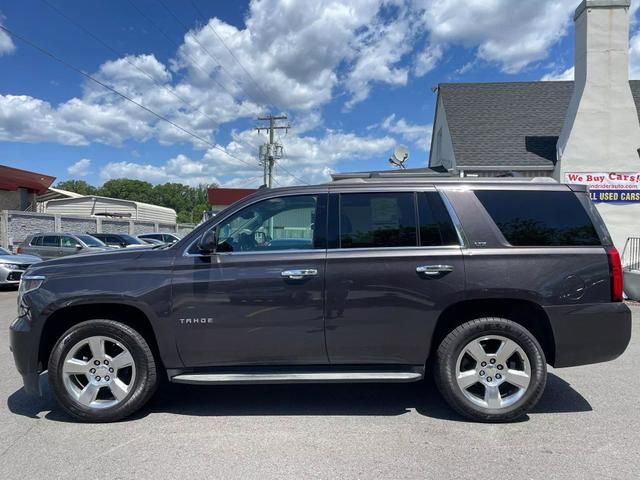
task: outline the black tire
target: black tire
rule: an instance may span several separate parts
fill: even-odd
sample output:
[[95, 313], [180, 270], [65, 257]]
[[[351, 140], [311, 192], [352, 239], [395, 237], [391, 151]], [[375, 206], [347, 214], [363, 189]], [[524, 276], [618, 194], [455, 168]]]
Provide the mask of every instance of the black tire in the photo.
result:
[[[539, 400], [545, 388], [547, 371], [544, 353], [539, 343], [531, 333], [520, 325], [507, 319], [501, 318], [486, 317], [472, 320], [461, 325], [452, 331], [443, 339], [438, 348], [435, 359], [434, 374], [437, 387], [448, 404], [457, 412], [463, 416], [474, 421], [499, 423], [513, 421], [525, 415]], [[467, 344], [478, 338], [492, 335], [497, 335], [514, 341], [525, 353], [529, 361], [531, 372], [529, 384], [521, 398], [511, 405], [501, 408], [491, 409], [480, 406], [474, 403], [463, 394], [462, 388], [458, 386], [456, 375], [458, 358]]]
[[[138, 410], [151, 398], [158, 385], [158, 367], [153, 354], [146, 340], [134, 329], [117, 321], [102, 319], [93, 319], [78, 324], [72, 327], [62, 335], [53, 348], [48, 362], [49, 380], [52, 391], [62, 408], [72, 416], [80, 421], [98, 423], [113, 422], [124, 419]], [[119, 403], [111, 407], [98, 409], [85, 406], [74, 399], [64, 386], [62, 368], [65, 357], [76, 344], [84, 339], [95, 336], [105, 336], [116, 340], [126, 347], [131, 354], [136, 370], [136, 376], [126, 397]]]

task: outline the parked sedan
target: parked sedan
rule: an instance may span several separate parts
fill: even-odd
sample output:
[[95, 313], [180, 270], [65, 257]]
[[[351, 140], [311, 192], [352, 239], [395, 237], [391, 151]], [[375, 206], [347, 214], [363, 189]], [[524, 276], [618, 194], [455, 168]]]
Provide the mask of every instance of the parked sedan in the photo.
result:
[[147, 233], [145, 234], [141, 234], [137, 236], [143, 240], [148, 239], [148, 238], [162, 241], [164, 243], [171, 244], [175, 243], [181, 239], [176, 234], [166, 233]]
[[33, 264], [42, 261], [39, 257], [31, 255], [21, 254], [13, 254], [9, 251], [3, 248], [0, 248], [0, 285], [14, 284], [18, 284], [23, 273], [28, 268]]
[[56, 233], [40, 233], [28, 236], [22, 244], [17, 249], [18, 253], [34, 254], [46, 260], [75, 254], [84, 253], [102, 252], [114, 250], [93, 236], [86, 234]]
[[148, 247], [148, 244], [144, 241], [132, 235], [126, 234], [100, 233], [90, 234], [107, 245], [107, 246], [119, 248], [133, 248]]
[[154, 246], [161, 245], [165, 245], [165, 243], [163, 241], [151, 238], [147, 238], [137, 237], [141, 240], [147, 244]]

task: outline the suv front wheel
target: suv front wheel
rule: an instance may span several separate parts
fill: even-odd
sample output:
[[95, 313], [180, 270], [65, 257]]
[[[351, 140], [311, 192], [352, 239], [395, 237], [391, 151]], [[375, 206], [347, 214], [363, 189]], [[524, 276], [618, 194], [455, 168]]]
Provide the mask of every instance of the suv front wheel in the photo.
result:
[[515, 322], [502, 318], [480, 318], [462, 324], [447, 335], [437, 349], [435, 375], [436, 383], [445, 400], [460, 414], [472, 420], [486, 422], [506, 422], [514, 420], [526, 414], [540, 399], [546, 383], [546, 362], [543, 350], [534, 336], [527, 330]]
[[64, 333], [53, 348], [48, 364], [49, 380], [54, 394], [63, 408], [74, 417], [84, 422], [109, 422], [123, 419], [137, 410], [145, 404], [154, 392], [157, 384], [157, 368], [153, 354], [147, 342], [137, 331], [126, 325], [112, 320], [95, 319], [77, 324]]

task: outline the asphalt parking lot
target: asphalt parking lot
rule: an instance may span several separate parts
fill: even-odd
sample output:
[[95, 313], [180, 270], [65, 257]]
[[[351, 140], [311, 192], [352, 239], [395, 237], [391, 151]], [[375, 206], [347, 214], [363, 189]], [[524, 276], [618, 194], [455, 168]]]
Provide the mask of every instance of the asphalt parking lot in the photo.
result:
[[[91, 425], [73, 423], [56, 405], [47, 388], [42, 400], [25, 396], [8, 347], [8, 326], [14, 315], [16, 291], [0, 289], [0, 389], [3, 402], [0, 411], [0, 479], [148, 478], [161, 479], [190, 478], [477, 478], [481, 477], [508, 478], [582, 479], [589, 478], [638, 478], [640, 461], [640, 333], [636, 327], [630, 347], [621, 358], [611, 363], [551, 371], [546, 391], [538, 407], [523, 421], [507, 425], [485, 425], [466, 422], [452, 414], [429, 383], [374, 385], [304, 385], [200, 387], [168, 384], [163, 386], [147, 407], [132, 419], [117, 424]], [[640, 307], [633, 307], [635, 322], [640, 321]]]

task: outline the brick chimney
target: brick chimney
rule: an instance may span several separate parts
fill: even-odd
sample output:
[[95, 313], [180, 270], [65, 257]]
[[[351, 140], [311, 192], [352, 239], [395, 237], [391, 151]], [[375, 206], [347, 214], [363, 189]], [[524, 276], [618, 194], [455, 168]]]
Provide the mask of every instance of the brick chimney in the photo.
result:
[[[573, 95], [557, 145], [557, 162], [554, 175], [559, 181], [567, 183], [565, 173], [570, 172], [594, 173], [599, 172], [640, 172], [640, 125], [629, 82], [628, 56], [629, 42], [629, 0], [583, 0], [575, 12], [575, 83]], [[640, 204], [622, 205], [599, 203], [598, 208], [611, 232], [617, 247], [621, 249], [627, 236], [640, 234], [640, 228], [634, 226], [640, 216]]]

